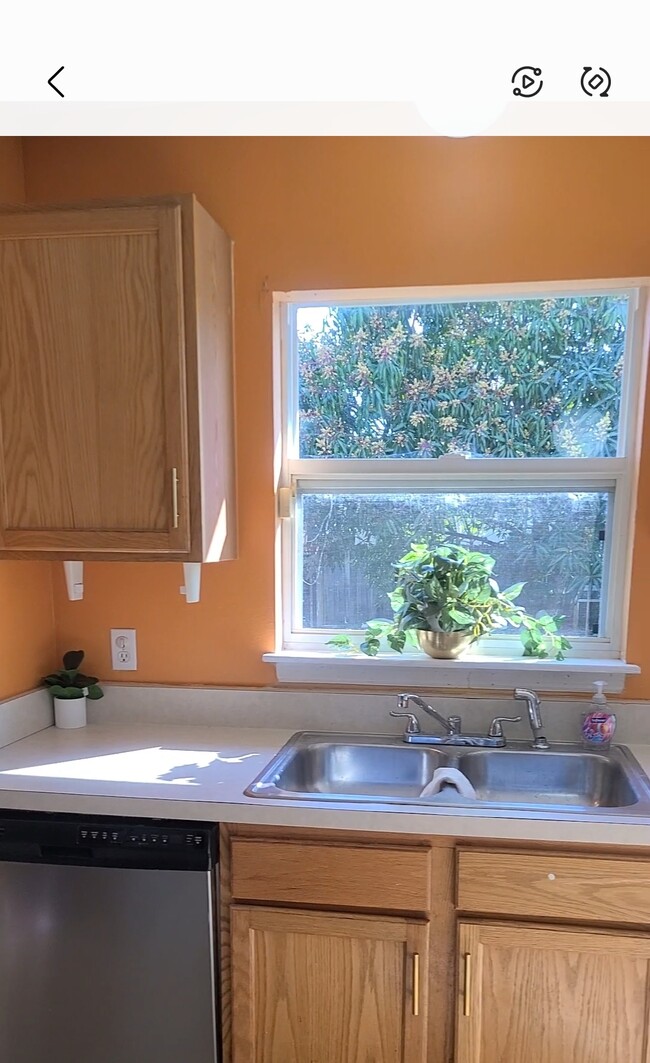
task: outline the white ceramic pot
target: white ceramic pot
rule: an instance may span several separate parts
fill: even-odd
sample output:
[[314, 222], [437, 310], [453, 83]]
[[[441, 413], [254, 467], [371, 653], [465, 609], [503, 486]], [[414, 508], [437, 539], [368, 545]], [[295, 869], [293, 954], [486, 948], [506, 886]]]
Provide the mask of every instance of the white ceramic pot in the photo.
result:
[[87, 722], [86, 707], [86, 696], [74, 699], [53, 698], [54, 706], [55, 726], [59, 728], [64, 728], [71, 729], [85, 726]]

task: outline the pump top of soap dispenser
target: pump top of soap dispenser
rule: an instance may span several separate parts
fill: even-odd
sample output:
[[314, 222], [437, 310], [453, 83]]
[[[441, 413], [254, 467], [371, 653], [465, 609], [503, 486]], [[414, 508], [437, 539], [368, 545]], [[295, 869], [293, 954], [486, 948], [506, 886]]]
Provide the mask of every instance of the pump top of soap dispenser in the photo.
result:
[[595, 692], [591, 699], [593, 704], [598, 705], [606, 705], [607, 701], [603, 691], [604, 687], [607, 685], [605, 681], [594, 681]]

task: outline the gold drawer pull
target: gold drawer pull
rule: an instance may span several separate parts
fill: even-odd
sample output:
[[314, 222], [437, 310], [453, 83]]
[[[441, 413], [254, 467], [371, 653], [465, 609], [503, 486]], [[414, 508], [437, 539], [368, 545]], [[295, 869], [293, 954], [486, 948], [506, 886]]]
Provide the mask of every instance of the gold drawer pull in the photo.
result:
[[172, 520], [173, 528], [177, 529], [179, 525], [178, 493], [178, 482], [177, 468], [172, 468]]
[[471, 954], [466, 953], [464, 957], [464, 983], [463, 992], [464, 996], [463, 1011], [463, 1015], [467, 1018], [470, 1014], [471, 999], [470, 995], [471, 987]]
[[412, 1009], [412, 1013], [415, 1017], [419, 1016], [420, 977], [420, 958], [419, 954], [415, 953], [413, 955], [413, 988]]

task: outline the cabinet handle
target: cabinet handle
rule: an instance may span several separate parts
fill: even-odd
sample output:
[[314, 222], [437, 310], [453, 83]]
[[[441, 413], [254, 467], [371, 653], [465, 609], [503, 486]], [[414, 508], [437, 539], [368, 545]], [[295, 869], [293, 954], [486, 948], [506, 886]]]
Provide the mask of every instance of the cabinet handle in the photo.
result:
[[464, 997], [463, 1010], [463, 1014], [466, 1018], [470, 1015], [471, 997], [471, 953], [466, 953], [464, 957], [464, 984], [463, 991]]
[[419, 1016], [420, 979], [420, 958], [419, 954], [415, 953], [413, 955], [413, 983], [412, 1006], [412, 1013], [415, 1017]]
[[172, 525], [174, 529], [178, 529], [179, 523], [178, 494], [178, 480], [177, 469], [175, 466], [172, 471]]

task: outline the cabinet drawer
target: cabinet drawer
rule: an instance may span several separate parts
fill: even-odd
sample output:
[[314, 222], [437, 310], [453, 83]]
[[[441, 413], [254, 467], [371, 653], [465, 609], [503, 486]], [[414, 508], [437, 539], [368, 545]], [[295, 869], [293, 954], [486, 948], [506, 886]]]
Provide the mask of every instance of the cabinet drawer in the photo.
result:
[[583, 922], [591, 920], [612, 923], [650, 923], [650, 861], [599, 857], [578, 857], [540, 853], [536, 854], [498, 853], [462, 849], [458, 854], [457, 907], [463, 911], [511, 915], [515, 916], [561, 918]]
[[359, 908], [418, 913], [427, 913], [430, 905], [430, 852], [427, 848], [374, 847], [291, 841], [232, 839], [231, 885], [233, 899], [342, 908]]

